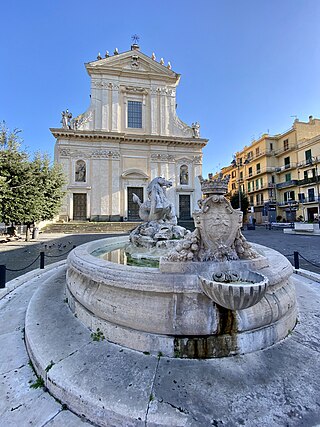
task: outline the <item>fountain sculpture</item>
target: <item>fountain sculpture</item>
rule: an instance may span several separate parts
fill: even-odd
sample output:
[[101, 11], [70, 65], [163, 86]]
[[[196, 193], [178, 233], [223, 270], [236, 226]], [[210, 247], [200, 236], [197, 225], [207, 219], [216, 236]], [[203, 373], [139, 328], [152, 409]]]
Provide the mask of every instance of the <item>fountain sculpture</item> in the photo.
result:
[[[234, 209], [224, 195], [227, 188], [227, 180], [220, 176], [216, 179], [200, 179], [204, 198], [199, 203], [199, 210], [194, 213], [195, 229], [192, 233], [178, 226], [173, 207], [167, 198], [165, 190], [172, 183], [160, 177], [154, 179], [148, 186], [148, 200], [143, 205], [135, 195], [135, 200], [140, 206], [140, 216], [145, 222], [133, 231], [129, 237], [110, 238], [79, 246], [68, 257], [67, 294], [70, 307], [81, 321], [93, 330], [99, 328], [110, 341], [139, 351], [165, 355], [169, 357], [204, 358], [220, 357], [246, 353], [265, 348], [283, 339], [296, 325], [297, 312], [294, 286], [290, 279], [293, 269], [287, 259], [274, 250], [258, 245], [250, 245], [241, 233], [242, 212]], [[95, 257], [91, 254], [103, 246], [107, 252], [125, 246], [132, 256], [145, 257], [160, 257], [159, 268], [137, 267], [120, 264]]]

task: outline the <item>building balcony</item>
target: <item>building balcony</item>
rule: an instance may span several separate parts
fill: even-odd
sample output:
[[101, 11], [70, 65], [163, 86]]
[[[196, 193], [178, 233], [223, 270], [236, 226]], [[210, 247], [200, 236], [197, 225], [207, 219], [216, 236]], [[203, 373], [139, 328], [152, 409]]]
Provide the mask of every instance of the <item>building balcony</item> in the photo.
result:
[[293, 150], [297, 148], [297, 144], [291, 144], [286, 147], [284, 147], [274, 151], [274, 155], [277, 156], [281, 155], [282, 154]]
[[309, 159], [305, 160], [297, 163], [297, 167], [302, 168], [307, 167], [311, 167], [309, 166], [315, 165], [320, 162], [320, 156], [316, 156]]
[[313, 197], [309, 197], [300, 199], [300, 203], [304, 204], [313, 203], [320, 203], [320, 197], [315, 196]]
[[259, 175], [268, 173], [272, 173], [276, 172], [277, 167], [264, 167], [266, 168], [261, 168], [257, 170], [252, 172], [251, 174], [247, 174], [245, 177], [246, 180], [251, 179], [249, 178], [255, 177]]
[[301, 180], [299, 180], [299, 185], [301, 186], [308, 185], [320, 182], [320, 181], [319, 177], [315, 176], [309, 178], [305, 178]]
[[299, 180], [295, 179], [294, 180], [290, 180], [285, 182], [279, 183], [276, 184], [276, 188], [278, 189], [289, 188], [287, 187], [297, 186], [299, 184]]
[[289, 200], [291, 201], [282, 201], [278, 202], [278, 206], [281, 207], [297, 207], [299, 203], [300, 202], [293, 200]]
[[291, 169], [295, 169], [297, 167], [297, 163], [293, 162], [293, 163], [286, 164], [280, 167], [275, 168], [277, 173], [280, 173]]
[[256, 192], [262, 191], [267, 188], [267, 187], [263, 185], [258, 188], [252, 188], [249, 190], [248, 188], [248, 193], [251, 193], [249, 194]]

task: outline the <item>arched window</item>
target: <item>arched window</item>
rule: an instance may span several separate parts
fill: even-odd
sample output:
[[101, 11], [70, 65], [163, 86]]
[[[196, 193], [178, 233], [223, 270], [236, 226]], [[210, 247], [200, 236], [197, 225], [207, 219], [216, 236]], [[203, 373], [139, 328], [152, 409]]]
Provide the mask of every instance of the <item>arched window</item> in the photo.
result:
[[77, 160], [75, 167], [75, 181], [78, 182], [85, 182], [86, 180], [86, 165], [85, 161], [81, 160]]
[[189, 181], [188, 170], [188, 166], [186, 165], [182, 165], [180, 168], [180, 184], [183, 185], [188, 185]]

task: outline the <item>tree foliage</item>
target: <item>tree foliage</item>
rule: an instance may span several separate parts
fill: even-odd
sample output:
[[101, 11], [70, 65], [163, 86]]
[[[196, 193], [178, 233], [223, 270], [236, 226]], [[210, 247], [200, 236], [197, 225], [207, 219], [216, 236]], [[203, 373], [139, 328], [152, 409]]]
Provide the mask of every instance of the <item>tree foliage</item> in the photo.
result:
[[[241, 202], [241, 211], [242, 211], [244, 216], [247, 214], [249, 205], [249, 201], [246, 195], [242, 192], [240, 192]], [[230, 200], [231, 204], [234, 209], [238, 209], [239, 207], [239, 192], [237, 192], [232, 195]]]
[[37, 153], [32, 160], [28, 154], [21, 149], [21, 140], [19, 136], [20, 130], [9, 131], [4, 122], [0, 126], [0, 184], [1, 188], [0, 195], [0, 221], [7, 223], [25, 224], [29, 225], [38, 221], [52, 219], [59, 211], [64, 193], [62, 189], [65, 182], [64, 176], [59, 166], [55, 165], [51, 166], [49, 158], [46, 154]]

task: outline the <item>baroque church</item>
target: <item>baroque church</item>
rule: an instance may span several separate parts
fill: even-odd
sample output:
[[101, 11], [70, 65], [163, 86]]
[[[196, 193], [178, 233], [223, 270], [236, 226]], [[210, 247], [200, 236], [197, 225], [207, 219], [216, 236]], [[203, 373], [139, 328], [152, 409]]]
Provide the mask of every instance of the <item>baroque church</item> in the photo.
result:
[[202, 174], [202, 150], [209, 140], [200, 137], [200, 127], [197, 122], [189, 126], [178, 118], [176, 112], [176, 90], [181, 76], [173, 71], [170, 64], [165, 65], [162, 58], [158, 63], [153, 53], [151, 58], [140, 51], [138, 44], [134, 43], [129, 51], [120, 54], [116, 49], [111, 57], [107, 52], [104, 59], [99, 55], [97, 60], [84, 64], [91, 79], [91, 104], [86, 112], [74, 118], [68, 110], [62, 113], [62, 127], [50, 129], [56, 140], [55, 149], [55, 161], [61, 164], [67, 177], [66, 193], [61, 212], [60, 219], [66, 220], [117, 221], [134, 221], [139, 219], [139, 205], [133, 202], [133, 193], [145, 202], [147, 185], [154, 177], [161, 176], [172, 181], [172, 187], [167, 190], [167, 196], [174, 205], [177, 217], [181, 220], [187, 220], [191, 218], [201, 194], [198, 176]]

